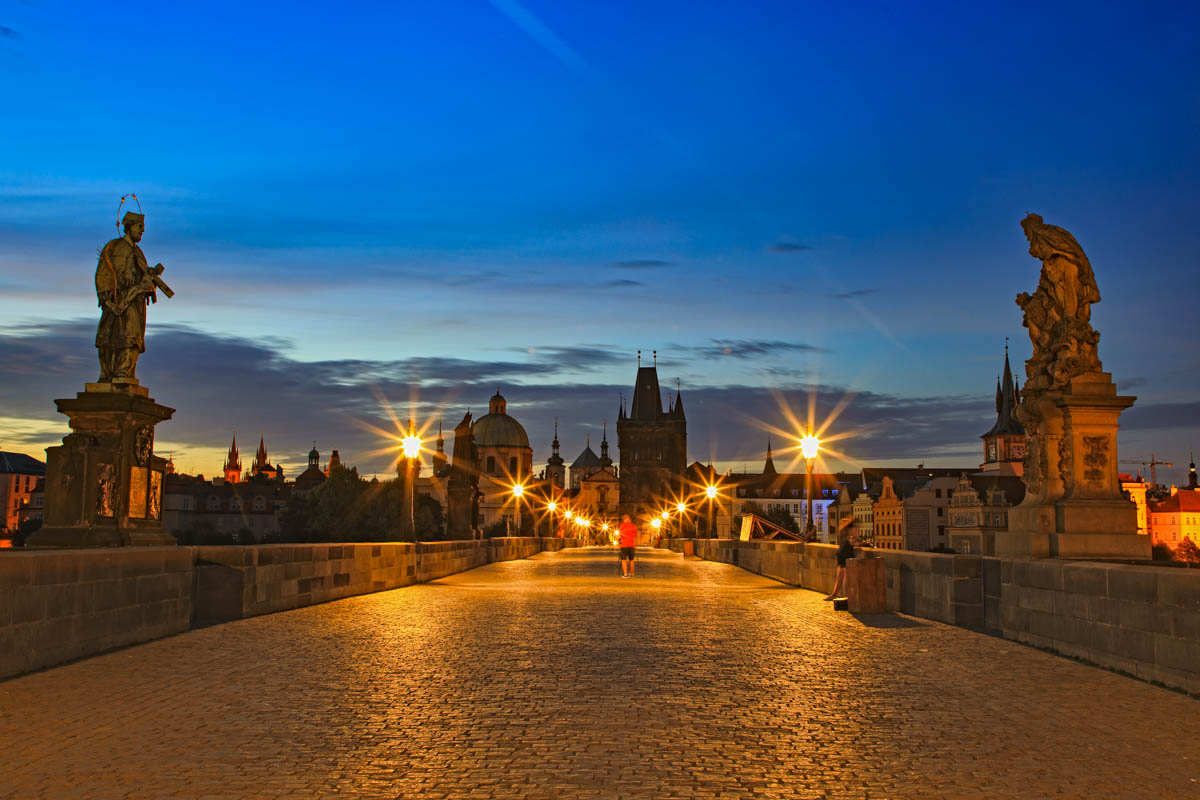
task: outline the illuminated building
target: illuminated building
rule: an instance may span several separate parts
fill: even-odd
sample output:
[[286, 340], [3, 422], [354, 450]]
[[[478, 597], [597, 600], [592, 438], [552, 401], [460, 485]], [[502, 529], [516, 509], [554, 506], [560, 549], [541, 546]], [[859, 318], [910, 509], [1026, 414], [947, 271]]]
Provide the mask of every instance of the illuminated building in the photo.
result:
[[1023, 426], [1017, 421], [1015, 414], [1019, 393], [1010, 368], [1008, 352], [1006, 344], [1003, 372], [1003, 377], [997, 381], [996, 394], [996, 421], [990, 430], [982, 435], [985, 458], [979, 470], [1009, 475], [1022, 475], [1027, 439]]
[[1172, 487], [1170, 496], [1163, 501], [1149, 504], [1150, 527], [1154, 543], [1163, 543], [1174, 548], [1185, 538], [1191, 539], [1193, 543], [1200, 545], [1200, 489], [1179, 489]]
[[[45, 476], [45, 463], [22, 453], [0, 451], [0, 500], [3, 504], [3, 515], [0, 519], [0, 534], [8, 534], [16, 531], [18, 523], [18, 513], [22, 505], [28, 502], [36, 487], [37, 479]], [[2, 535], [3, 540], [7, 541], [10, 536]]]
[[620, 512], [639, 520], [653, 513], [672, 498], [683, 494], [683, 476], [686, 465], [686, 420], [681, 395], [677, 393], [673, 402], [669, 399], [664, 412], [656, 366], [642, 367], [639, 362], [632, 402], [627, 410], [622, 403], [616, 424], [621, 467], [619, 477]]

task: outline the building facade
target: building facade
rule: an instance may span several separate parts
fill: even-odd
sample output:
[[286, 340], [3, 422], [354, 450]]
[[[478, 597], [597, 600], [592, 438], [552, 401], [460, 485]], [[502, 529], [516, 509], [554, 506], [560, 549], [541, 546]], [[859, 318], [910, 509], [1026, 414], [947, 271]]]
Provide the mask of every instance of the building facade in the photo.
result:
[[36, 488], [38, 479], [45, 477], [45, 463], [23, 453], [0, 451], [0, 502], [3, 502], [3, 515], [0, 519], [0, 539], [10, 542], [10, 534], [16, 532], [19, 522], [18, 516], [22, 505], [29, 503], [30, 499]]

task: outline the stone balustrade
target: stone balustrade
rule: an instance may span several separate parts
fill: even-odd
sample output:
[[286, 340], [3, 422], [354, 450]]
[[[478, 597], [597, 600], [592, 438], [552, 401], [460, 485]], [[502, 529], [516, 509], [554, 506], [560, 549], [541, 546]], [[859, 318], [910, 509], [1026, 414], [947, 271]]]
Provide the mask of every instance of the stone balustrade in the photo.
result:
[[[979, 556], [859, 549], [856, 555], [884, 561], [888, 610], [985, 631], [1200, 696], [1200, 569], [1049, 559], [1028, 560]], [[697, 557], [735, 565], [788, 584], [822, 592], [831, 591], [835, 578], [835, 546], [816, 543], [708, 539], [663, 541], [670, 549], [684, 553], [686, 541]]]
[[509, 538], [484, 540], [406, 543], [296, 544], [246, 546], [17, 550], [0, 552], [0, 679], [125, 646], [167, 636], [197, 626], [280, 611], [432, 580], [493, 562], [526, 558], [539, 552], [580, 545], [576, 539]]

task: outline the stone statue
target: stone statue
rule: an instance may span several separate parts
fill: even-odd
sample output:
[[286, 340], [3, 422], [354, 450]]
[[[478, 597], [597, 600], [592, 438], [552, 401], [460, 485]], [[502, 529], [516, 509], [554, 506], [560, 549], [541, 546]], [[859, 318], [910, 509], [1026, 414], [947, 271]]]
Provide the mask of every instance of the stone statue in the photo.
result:
[[468, 411], [460, 423], [455, 427], [450, 474], [447, 483], [447, 536], [452, 539], [472, 538], [478, 518], [478, 473], [477, 469], [478, 453], [472, 430], [472, 414]]
[[1033, 357], [1030, 361], [1026, 391], [1063, 388], [1073, 377], [1102, 370], [1097, 351], [1099, 335], [1090, 325], [1090, 305], [1101, 300], [1089, 260], [1073, 236], [1062, 228], [1045, 224], [1038, 214], [1030, 214], [1020, 223], [1030, 244], [1029, 254], [1043, 262], [1038, 287], [1032, 295], [1022, 292], [1015, 300], [1024, 312], [1023, 324], [1028, 328], [1033, 348]]
[[95, 340], [101, 368], [99, 383], [136, 383], [136, 364], [145, 347], [146, 311], [148, 304], [157, 301], [156, 289], [170, 297], [174, 294], [160, 277], [164, 269], [161, 263], [151, 268], [138, 244], [144, 232], [144, 215], [129, 210], [122, 219], [124, 235], [110, 241], [100, 250], [95, 279], [96, 289], [101, 315]]

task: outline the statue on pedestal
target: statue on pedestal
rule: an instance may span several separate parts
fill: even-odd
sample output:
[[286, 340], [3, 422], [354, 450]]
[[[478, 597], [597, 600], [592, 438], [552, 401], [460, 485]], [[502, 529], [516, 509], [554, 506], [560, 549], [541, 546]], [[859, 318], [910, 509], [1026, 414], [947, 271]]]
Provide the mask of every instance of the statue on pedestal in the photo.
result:
[[452, 539], [473, 538], [478, 518], [478, 453], [472, 429], [472, 414], [468, 411], [455, 429], [450, 473], [447, 483], [447, 536]]
[[149, 266], [139, 244], [144, 230], [144, 214], [130, 211], [121, 220], [125, 234], [100, 248], [94, 284], [102, 313], [95, 338], [101, 369], [99, 382], [86, 384], [76, 397], [55, 400], [58, 410], [69, 418], [71, 430], [61, 445], [47, 448], [44, 526], [27, 543], [35, 547], [153, 545], [174, 545], [175, 539], [163, 529], [163, 496], [166, 461], [153, 453], [155, 425], [172, 417], [175, 410], [156, 403], [136, 378], [137, 360], [145, 348], [146, 307], [156, 300], [158, 290], [170, 298], [174, 294], [162, 279], [163, 265]]
[[1016, 298], [1031, 339], [1032, 356], [1026, 363], [1026, 380], [1015, 415], [1028, 434], [1023, 476], [1026, 497], [1009, 515], [1009, 530], [996, 538], [996, 555], [1113, 558], [1145, 558], [1149, 552], [1148, 538], [1137, 535], [1136, 509], [1121, 493], [1117, 472], [1116, 440], [1119, 414], [1134, 403], [1135, 397], [1118, 397], [1110, 375], [1104, 372], [1098, 354], [1099, 333], [1090, 325], [1090, 306], [1101, 298], [1090, 262], [1075, 238], [1066, 229], [1046, 224], [1038, 214], [1030, 214], [1020, 223], [1029, 242], [1029, 254], [1043, 263], [1035, 293], [1021, 293]]

